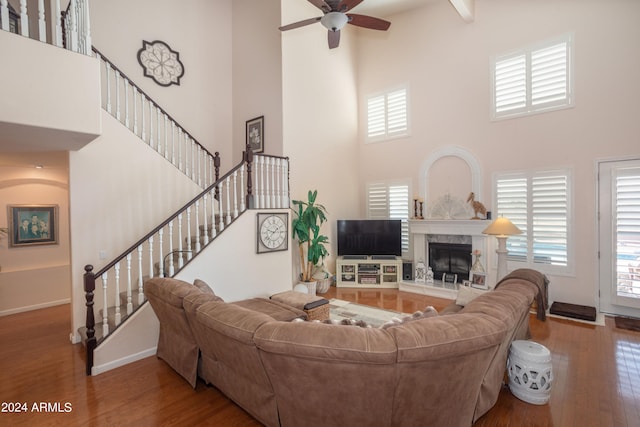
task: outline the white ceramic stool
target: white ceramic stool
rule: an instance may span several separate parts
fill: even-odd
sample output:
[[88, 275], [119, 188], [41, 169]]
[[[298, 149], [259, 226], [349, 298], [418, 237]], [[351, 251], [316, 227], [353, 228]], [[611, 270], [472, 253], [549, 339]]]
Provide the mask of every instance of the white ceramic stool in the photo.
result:
[[519, 399], [532, 404], [541, 405], [546, 404], [549, 400], [553, 377], [550, 351], [542, 345], [531, 341], [521, 340], [517, 340], [512, 342], [507, 363], [510, 390]]

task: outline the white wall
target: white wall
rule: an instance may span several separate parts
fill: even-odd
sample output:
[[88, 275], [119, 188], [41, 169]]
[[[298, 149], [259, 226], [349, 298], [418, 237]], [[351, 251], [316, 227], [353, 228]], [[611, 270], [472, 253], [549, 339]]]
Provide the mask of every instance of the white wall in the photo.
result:
[[[232, 45], [231, 0], [194, 0], [179, 2], [167, 0], [139, 0], [134, 2], [124, 0], [90, 1], [93, 45], [117, 66], [203, 145], [211, 152], [220, 151], [223, 171], [235, 164], [232, 158], [232, 132], [231, 128], [232, 112], [232, 64], [231, 49]], [[178, 53], [186, 71], [178, 86], [162, 87], [143, 74], [143, 70], [137, 59], [137, 53], [144, 41], [162, 40]]]
[[[70, 294], [70, 259], [68, 185], [68, 156], [66, 152], [43, 152], [27, 155], [15, 154], [0, 154], [0, 227], [4, 228], [9, 226], [8, 205], [58, 205], [57, 229], [58, 243], [45, 245], [11, 247], [9, 243], [10, 235], [0, 239], [0, 315], [4, 315], [69, 302]], [[35, 169], [35, 164], [43, 164], [43, 169]]]
[[[82, 277], [85, 265], [92, 264], [96, 272], [174, 213], [201, 191], [191, 180], [107, 113], [103, 111], [103, 135], [80, 151], [70, 153], [70, 201], [72, 293], [73, 309], [72, 330], [74, 334], [85, 321], [84, 293]], [[101, 294], [96, 292], [96, 308], [101, 308]], [[106, 256], [104, 260], [100, 258], [101, 250]]]
[[100, 101], [98, 61], [87, 56], [67, 51], [24, 37], [0, 30], [0, 52], [13, 52], [10, 56], [5, 55], [0, 71], [0, 79], [3, 83], [0, 99], [0, 151], [24, 152], [37, 149], [46, 143], [46, 151], [56, 151], [78, 149], [100, 134], [100, 118], [99, 111]]
[[[357, 122], [356, 64], [354, 59], [356, 36], [350, 27], [343, 30], [339, 48], [330, 50], [327, 45], [327, 30], [318, 23], [283, 33], [282, 40], [284, 151], [291, 160], [290, 180], [291, 186], [291, 198], [306, 200], [308, 190], [318, 190], [318, 202], [324, 205], [329, 213], [328, 222], [322, 230], [333, 242], [330, 249], [331, 256], [327, 264], [331, 271], [335, 271], [334, 265], [336, 234], [336, 220], [355, 217], [360, 208], [359, 199], [364, 192], [358, 184], [358, 171], [363, 163], [358, 159]], [[283, 0], [282, 5], [282, 23], [287, 24], [318, 15], [318, 9], [308, 3], [295, 0]]]
[[246, 143], [246, 121], [259, 116], [264, 116], [265, 153], [283, 156], [282, 135], [282, 76], [280, 30], [280, 0], [233, 0], [233, 124], [234, 164], [239, 162]]
[[[418, 188], [419, 168], [432, 152], [450, 144], [461, 146], [477, 158], [483, 171], [483, 203], [492, 209], [492, 176], [495, 172], [544, 168], [570, 168], [574, 175], [574, 203], [575, 275], [568, 277], [553, 276], [550, 291], [551, 300], [596, 306], [597, 248], [595, 199], [596, 179], [593, 165], [599, 159], [640, 154], [638, 148], [640, 83], [636, 77], [640, 62], [638, 54], [640, 2], [628, 0], [598, 1], [558, 0], [554, 1], [496, 0], [475, 2], [475, 22], [466, 25], [447, 2], [435, 3], [408, 13], [391, 17], [392, 25], [387, 39], [360, 30], [357, 79], [360, 97], [406, 81], [410, 84], [412, 132], [410, 137], [379, 144], [359, 145], [360, 185], [373, 179], [411, 177], [414, 188]], [[575, 33], [575, 108], [523, 118], [493, 122], [489, 120], [490, 99], [489, 57], [553, 37], [567, 32]], [[443, 191], [453, 184], [442, 178], [440, 185]], [[364, 167], [384, 161], [385, 168]], [[457, 196], [466, 199], [468, 190]], [[460, 182], [469, 176], [460, 175]]]

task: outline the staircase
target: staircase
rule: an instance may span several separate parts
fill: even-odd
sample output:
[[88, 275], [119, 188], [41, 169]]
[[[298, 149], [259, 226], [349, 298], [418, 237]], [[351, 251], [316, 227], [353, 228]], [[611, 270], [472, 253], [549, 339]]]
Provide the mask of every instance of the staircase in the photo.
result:
[[[125, 320], [144, 304], [143, 283], [150, 277], [173, 277], [221, 234], [247, 209], [289, 208], [288, 159], [270, 155], [254, 155], [248, 145], [243, 153], [243, 160], [224, 175], [220, 176], [220, 153], [211, 154], [116, 66], [94, 48], [95, 55], [102, 62], [103, 108], [138, 137], [140, 142], [148, 145], [202, 188], [202, 192], [96, 273], [92, 265], [85, 266], [84, 285], [87, 311], [86, 324], [79, 332], [87, 348], [87, 375], [91, 374], [93, 363], [93, 352], [111, 333], [127, 324]], [[95, 317], [94, 311], [97, 285], [102, 306]]]
[[[102, 108], [136, 136], [138, 142], [146, 145], [197, 185], [202, 191], [159, 224], [149, 230], [140, 230], [141, 237], [126, 250], [95, 271], [91, 264], [84, 267], [84, 286], [86, 305], [86, 321], [80, 332], [87, 349], [87, 375], [91, 374], [93, 363], [93, 352], [116, 330], [124, 330], [134, 314], [146, 305], [142, 286], [149, 277], [172, 277], [195, 260], [202, 250], [211, 245], [249, 209], [285, 209], [289, 207], [288, 158], [254, 154], [247, 146], [243, 153], [242, 161], [221, 176], [219, 153], [212, 154], [116, 66], [91, 45], [88, 0], [71, 0], [66, 11], [59, 11], [59, 0], [53, 0], [56, 8], [53, 40], [47, 40], [42, 21], [37, 39], [77, 52], [93, 56], [99, 60], [102, 91]], [[27, 16], [26, 3], [21, 3], [18, 27], [9, 25], [8, 18], [17, 16], [10, 13], [5, 1], [0, 6], [0, 30], [16, 29], [21, 36], [28, 37], [29, 19], [41, 19], [45, 16], [43, 3], [39, 1], [37, 13]], [[142, 211], [143, 219], [150, 217]]]

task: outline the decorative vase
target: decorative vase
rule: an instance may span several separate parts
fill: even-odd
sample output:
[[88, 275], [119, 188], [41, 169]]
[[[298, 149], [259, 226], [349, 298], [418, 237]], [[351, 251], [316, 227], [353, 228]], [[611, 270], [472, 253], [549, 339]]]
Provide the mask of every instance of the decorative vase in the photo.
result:
[[481, 262], [480, 263], [481, 254], [479, 253], [474, 253], [475, 257], [475, 261], [471, 268], [472, 273], [473, 272], [485, 272], [485, 270]]

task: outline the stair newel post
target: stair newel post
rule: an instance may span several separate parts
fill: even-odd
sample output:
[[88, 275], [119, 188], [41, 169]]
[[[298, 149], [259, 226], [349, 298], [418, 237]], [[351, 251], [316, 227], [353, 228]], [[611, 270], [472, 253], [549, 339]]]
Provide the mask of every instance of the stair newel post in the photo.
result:
[[[214, 167], [215, 181], [213, 182], [217, 182], [219, 180], [220, 168], [221, 161], [219, 152], [215, 152], [214, 157]], [[216, 185], [215, 190], [215, 199], [219, 201], [219, 195], [218, 188]]]
[[246, 163], [247, 171], [247, 182], [246, 205], [247, 209], [254, 209], [254, 200], [252, 192], [253, 192], [252, 185], [252, 170], [253, 156], [253, 152], [249, 144], [247, 144], [244, 153], [244, 159]]
[[93, 365], [93, 352], [97, 344], [97, 340], [95, 336], [94, 298], [95, 284], [95, 276], [93, 272], [93, 265], [87, 265], [84, 267], [85, 271], [83, 278], [86, 303], [86, 329], [87, 339], [86, 343], [87, 351], [86, 375], [91, 375], [91, 369]]
[[103, 337], [105, 337], [109, 334], [108, 315], [108, 273], [104, 272], [101, 276], [103, 291], [103, 304], [102, 321]]
[[211, 237], [212, 239], [216, 237], [217, 235], [215, 215], [215, 193], [217, 190], [217, 186], [216, 186], [214, 191], [213, 188], [210, 192], [211, 208], [212, 215], [211, 226]]

